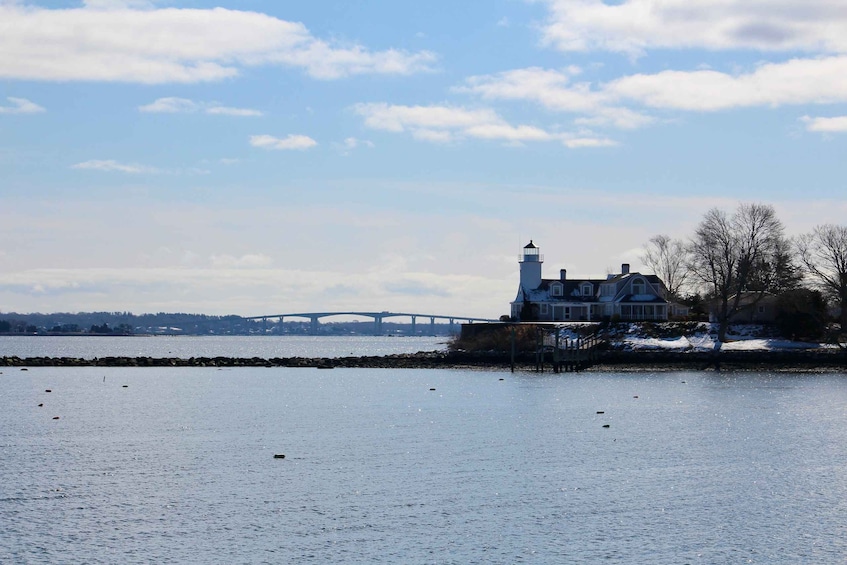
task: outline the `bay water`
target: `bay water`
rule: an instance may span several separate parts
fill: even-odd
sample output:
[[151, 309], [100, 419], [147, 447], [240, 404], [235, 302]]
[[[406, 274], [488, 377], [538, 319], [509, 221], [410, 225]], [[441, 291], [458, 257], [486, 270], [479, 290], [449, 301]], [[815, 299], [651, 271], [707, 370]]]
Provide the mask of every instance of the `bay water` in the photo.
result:
[[847, 560], [847, 379], [841, 374], [672, 372], [549, 374], [446, 370], [236, 368], [0, 368], [0, 563], [838, 563]]

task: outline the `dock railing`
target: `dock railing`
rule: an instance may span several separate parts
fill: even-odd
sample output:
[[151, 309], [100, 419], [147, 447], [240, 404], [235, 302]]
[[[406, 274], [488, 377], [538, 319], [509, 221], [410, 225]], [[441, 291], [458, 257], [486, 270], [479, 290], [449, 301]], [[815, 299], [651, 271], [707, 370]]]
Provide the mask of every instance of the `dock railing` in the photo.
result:
[[606, 340], [595, 333], [585, 336], [570, 337], [561, 335], [559, 328], [547, 329], [538, 327], [535, 360], [535, 371], [544, 373], [546, 361], [550, 360], [551, 368], [554, 373], [567, 372], [578, 372], [598, 362], [600, 352]]

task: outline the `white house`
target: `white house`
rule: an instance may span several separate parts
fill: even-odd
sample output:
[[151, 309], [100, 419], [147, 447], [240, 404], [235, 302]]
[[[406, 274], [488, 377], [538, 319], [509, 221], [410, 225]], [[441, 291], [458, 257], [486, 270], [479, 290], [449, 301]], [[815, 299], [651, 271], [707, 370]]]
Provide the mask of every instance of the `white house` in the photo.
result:
[[630, 271], [628, 263], [621, 265], [621, 274], [610, 274], [604, 279], [568, 279], [564, 268], [557, 279], [542, 279], [543, 258], [538, 247], [530, 240], [519, 259], [520, 269], [520, 283], [515, 300], [511, 302], [511, 317], [518, 321], [598, 321], [610, 319], [614, 317], [624, 321], [667, 321], [669, 312], [668, 292], [662, 280], [655, 275], [646, 275]]

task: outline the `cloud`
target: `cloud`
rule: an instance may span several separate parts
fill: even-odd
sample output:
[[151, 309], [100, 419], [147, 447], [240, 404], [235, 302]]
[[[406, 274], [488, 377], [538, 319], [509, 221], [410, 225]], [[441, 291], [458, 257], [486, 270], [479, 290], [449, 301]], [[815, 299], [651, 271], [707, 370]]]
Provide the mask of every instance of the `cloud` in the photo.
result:
[[715, 111], [749, 107], [775, 107], [789, 105], [847, 103], [847, 82], [842, 79], [847, 73], [847, 55], [808, 59], [792, 59], [784, 62], [761, 64], [750, 72], [733, 74], [706, 69], [690, 71], [664, 71], [652, 74], [634, 74], [596, 85], [588, 82], [573, 83], [574, 69], [556, 70], [536, 68], [519, 69], [491, 75], [471, 77], [455, 91], [476, 95], [488, 100], [519, 100], [537, 103], [550, 110], [583, 114], [576, 122], [585, 125], [606, 125], [624, 129], [633, 129], [654, 123], [656, 119], [631, 106], [639, 106], [664, 110]]
[[125, 164], [112, 160], [90, 160], [72, 165], [71, 169], [86, 170], [93, 170], [107, 172], [120, 172], [132, 174], [153, 173], [159, 172], [156, 169], [133, 164]]
[[343, 144], [346, 149], [353, 149], [364, 146], [364, 147], [373, 148], [374, 146], [373, 142], [366, 140], [361, 140], [354, 137], [349, 137], [344, 140]]
[[203, 9], [155, 8], [148, 2], [93, 0], [81, 8], [55, 9], [0, 3], [0, 78], [29, 80], [126, 82], [151, 84], [219, 81], [237, 76], [243, 67], [274, 65], [303, 69], [312, 78], [328, 80], [361, 74], [410, 74], [430, 70], [437, 57], [426, 51], [412, 53], [395, 49], [372, 51], [360, 45], [343, 45], [318, 39], [301, 23], [285, 21], [262, 13], [217, 8]]
[[174, 97], [165, 97], [158, 99], [148, 105], [139, 106], [138, 110], [145, 113], [188, 113], [201, 112], [212, 115], [224, 115], [240, 117], [258, 117], [263, 115], [263, 112], [257, 110], [242, 108], [236, 108], [223, 106], [216, 103], [196, 102], [189, 99]]
[[147, 113], [187, 113], [197, 111], [199, 107], [198, 104], [189, 99], [173, 97], [165, 97], [158, 99], [148, 105], [139, 106], [138, 110]]
[[800, 119], [801, 121], [806, 124], [806, 130], [811, 132], [834, 133], [847, 132], [847, 116], [842, 116], [826, 118], [822, 117], [813, 118], [809, 116], [805, 116]]
[[6, 98], [13, 106], [0, 106], [0, 114], [31, 114], [45, 112], [46, 109], [24, 98], [8, 97]]
[[[365, 125], [373, 129], [395, 132], [410, 132], [416, 139], [438, 143], [443, 143], [463, 138], [470, 138], [503, 141], [513, 143], [540, 141], [559, 141], [568, 146], [568, 142], [574, 140], [574, 135], [569, 133], [550, 132], [538, 127], [529, 125], [511, 125], [491, 109], [469, 109], [451, 106], [414, 106], [392, 105], [384, 103], [354, 105], [354, 111], [365, 118]], [[594, 146], [609, 145], [613, 143], [609, 139]]]
[[258, 253], [260, 254], [248, 254], [237, 257], [230, 255], [214, 255], [210, 257], [210, 262], [214, 268], [234, 269], [248, 269], [265, 268], [270, 267], [273, 263], [273, 259], [267, 255]]
[[615, 95], [596, 88], [588, 82], [573, 83], [573, 78], [582, 73], [581, 69], [572, 66], [561, 70], [546, 69], [535, 67], [506, 71], [490, 75], [472, 76], [465, 80], [465, 85], [452, 89], [457, 92], [475, 95], [488, 100], [519, 100], [533, 102], [553, 111], [573, 112], [588, 115], [580, 123], [587, 125], [608, 125], [623, 129], [633, 129], [652, 124], [655, 119], [642, 113], [623, 107], [616, 106]]
[[743, 107], [834, 103], [847, 101], [847, 83], [842, 78], [847, 72], [847, 55], [815, 59], [794, 59], [781, 63], [771, 63], [760, 65], [750, 73], [735, 75], [708, 70], [689, 71], [666, 71], [650, 75], [639, 74], [620, 78], [604, 86], [606, 93], [621, 98], [627, 98], [652, 107], [702, 111], [709, 111]]
[[286, 138], [277, 138], [270, 135], [255, 135], [250, 137], [250, 144], [255, 147], [277, 150], [303, 150], [308, 149], [317, 145], [316, 141], [308, 136], [302, 135], [289, 134]]
[[690, 49], [727, 50], [748, 49], [770, 52], [787, 52], [794, 51], [840, 53], [847, 52], [847, 12], [841, 3], [830, 0], [804, 0], [800, 2], [780, 0], [688, 0], [626, 0], [612, 4], [599, 0], [543, 0], [550, 11], [542, 30], [545, 43], [561, 51], [610, 51], [639, 56], [649, 49]]

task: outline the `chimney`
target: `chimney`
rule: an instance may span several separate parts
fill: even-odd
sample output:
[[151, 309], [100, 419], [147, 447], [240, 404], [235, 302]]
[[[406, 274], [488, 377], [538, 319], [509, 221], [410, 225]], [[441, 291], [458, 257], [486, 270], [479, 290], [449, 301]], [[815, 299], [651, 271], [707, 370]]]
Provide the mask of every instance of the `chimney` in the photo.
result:
[[624, 262], [621, 266], [621, 274], [626, 275], [630, 273], [630, 264]]
[[567, 270], [565, 269], [560, 269], [560, 281], [564, 281], [566, 280]]

